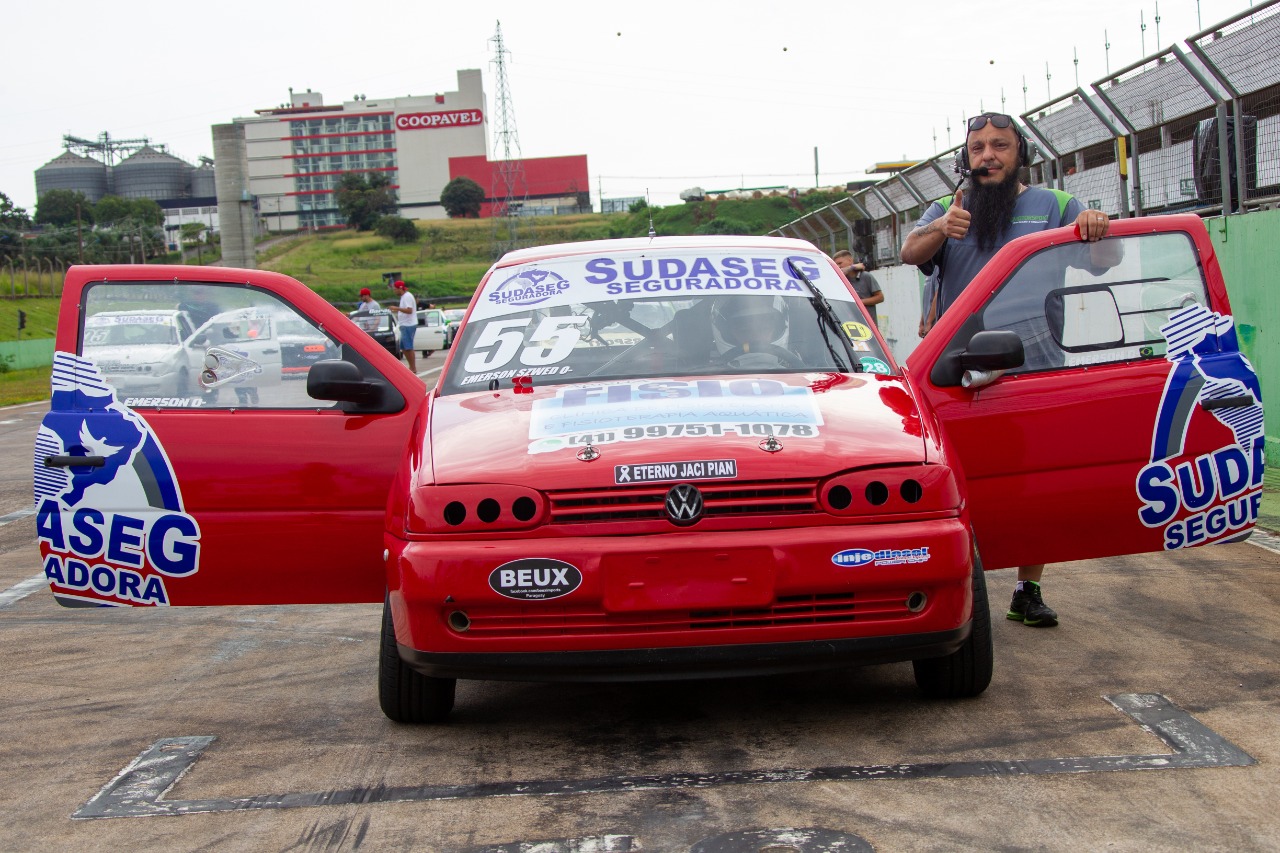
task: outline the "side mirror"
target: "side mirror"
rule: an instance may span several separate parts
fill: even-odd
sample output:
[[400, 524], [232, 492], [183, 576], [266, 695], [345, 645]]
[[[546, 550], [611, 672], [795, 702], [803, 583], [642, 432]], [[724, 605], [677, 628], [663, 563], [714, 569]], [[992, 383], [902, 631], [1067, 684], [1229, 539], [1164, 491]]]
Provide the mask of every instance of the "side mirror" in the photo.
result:
[[375, 402], [380, 396], [380, 383], [364, 379], [356, 365], [349, 362], [338, 360], [322, 360], [313, 364], [307, 374], [307, 392], [310, 397], [321, 400], [329, 400], [362, 404]]
[[1005, 370], [1022, 366], [1025, 359], [1023, 344], [1016, 332], [1005, 330], [980, 331], [973, 336], [965, 350], [959, 354], [959, 365], [966, 370]]

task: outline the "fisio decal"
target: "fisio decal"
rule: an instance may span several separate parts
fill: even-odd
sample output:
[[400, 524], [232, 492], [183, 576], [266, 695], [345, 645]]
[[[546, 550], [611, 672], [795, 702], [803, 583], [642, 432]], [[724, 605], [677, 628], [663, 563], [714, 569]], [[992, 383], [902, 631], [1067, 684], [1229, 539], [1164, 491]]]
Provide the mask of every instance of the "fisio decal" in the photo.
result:
[[[34, 485], [38, 541], [45, 574], [58, 601], [70, 605], [170, 605], [172, 584], [199, 571], [200, 529], [195, 519], [184, 512], [179, 486], [164, 450], [146, 421], [119, 401], [92, 361], [59, 351], [53, 360], [51, 409], [38, 431], [35, 449]], [[51, 456], [95, 456], [103, 459], [101, 466], [45, 467], [44, 460]]]
[[576, 567], [559, 560], [548, 558], [523, 558], [506, 563], [493, 570], [489, 576], [489, 586], [496, 593], [507, 598], [519, 600], [537, 601], [553, 599], [567, 595], [577, 589], [582, 583], [582, 574]]
[[873, 564], [879, 566], [913, 564], [930, 561], [929, 547], [907, 549], [883, 549], [874, 551], [867, 549], [845, 549], [831, 556], [832, 564], [844, 567], [857, 567]]
[[[1164, 549], [1172, 550], [1225, 540], [1255, 524], [1260, 510], [1264, 469], [1264, 434], [1260, 384], [1250, 363], [1239, 350], [1233, 319], [1194, 304], [1172, 315], [1161, 331], [1168, 345], [1165, 358], [1172, 364], [1159, 404], [1153, 436], [1151, 462], [1138, 473], [1135, 490], [1142, 505], [1137, 514], [1145, 527], [1162, 529]], [[1194, 420], [1201, 419], [1209, 413], [1230, 430], [1235, 443], [1190, 459], [1185, 454], [1186, 438]]]
[[569, 289], [571, 283], [558, 274], [545, 270], [531, 269], [520, 272], [506, 279], [488, 293], [487, 299], [496, 306], [505, 306], [523, 307], [539, 304]]

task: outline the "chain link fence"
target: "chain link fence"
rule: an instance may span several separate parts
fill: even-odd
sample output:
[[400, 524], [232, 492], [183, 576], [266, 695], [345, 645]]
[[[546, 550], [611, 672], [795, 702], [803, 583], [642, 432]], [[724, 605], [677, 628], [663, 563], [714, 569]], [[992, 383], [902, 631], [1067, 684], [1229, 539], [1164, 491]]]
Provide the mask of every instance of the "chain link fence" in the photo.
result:
[[[1032, 148], [1032, 162], [1024, 177], [1028, 184], [1067, 190], [1084, 204], [1117, 218], [1188, 211], [1209, 215], [1280, 206], [1280, 0], [1268, 0], [1089, 85], [1075, 89], [1019, 115], [1020, 125]], [[878, 266], [899, 264], [900, 245], [931, 201], [953, 193], [959, 177], [953, 165], [958, 145], [832, 205], [811, 212], [772, 233], [806, 239], [830, 253], [845, 247]]]

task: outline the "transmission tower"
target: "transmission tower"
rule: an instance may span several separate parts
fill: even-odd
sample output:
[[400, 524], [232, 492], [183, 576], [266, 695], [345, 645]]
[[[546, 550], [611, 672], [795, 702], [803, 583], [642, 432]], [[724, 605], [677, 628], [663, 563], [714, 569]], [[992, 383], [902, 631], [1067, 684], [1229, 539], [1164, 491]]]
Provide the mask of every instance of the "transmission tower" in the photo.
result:
[[506, 60], [509, 53], [505, 47], [499, 20], [494, 37], [489, 40], [493, 43], [495, 58], [493, 62], [497, 90], [496, 101], [498, 115], [492, 159], [497, 159], [497, 168], [493, 175], [490, 193], [493, 230], [493, 247], [496, 256], [521, 246], [532, 244], [532, 227], [524, 224], [521, 212], [527, 200], [528, 192], [507, 73]]

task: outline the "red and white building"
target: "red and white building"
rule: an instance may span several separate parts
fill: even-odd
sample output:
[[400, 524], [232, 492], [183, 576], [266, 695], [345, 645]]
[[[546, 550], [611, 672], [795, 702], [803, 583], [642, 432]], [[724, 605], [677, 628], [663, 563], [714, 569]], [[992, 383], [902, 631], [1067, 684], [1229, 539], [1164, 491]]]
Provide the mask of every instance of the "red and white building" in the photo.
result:
[[[244, 130], [246, 163], [234, 164], [248, 179], [249, 193], [257, 199], [258, 216], [267, 231], [344, 226], [334, 193], [344, 173], [386, 173], [397, 193], [400, 215], [412, 219], [441, 219], [447, 216], [438, 199], [445, 186], [455, 177], [465, 176], [477, 181], [488, 194], [504, 200], [508, 191], [499, 177], [498, 164], [487, 159], [488, 123], [486, 102], [480, 70], [458, 70], [456, 90], [433, 95], [371, 100], [362, 95], [338, 105], [326, 105], [320, 92], [291, 92], [289, 104], [255, 111], [257, 115], [232, 120]], [[515, 198], [524, 198], [524, 214], [590, 211], [587, 157], [583, 155], [522, 160], [523, 187], [516, 186]], [[487, 216], [491, 205], [487, 201], [481, 215]]]

